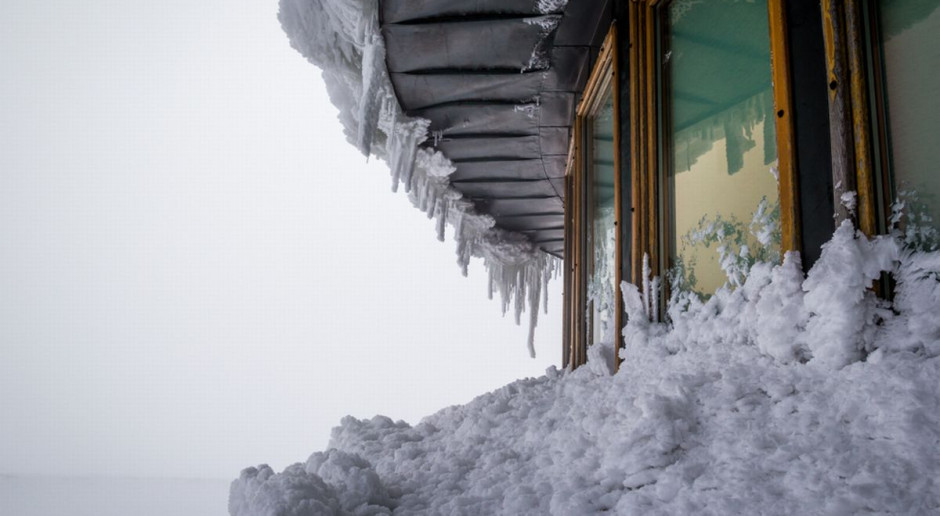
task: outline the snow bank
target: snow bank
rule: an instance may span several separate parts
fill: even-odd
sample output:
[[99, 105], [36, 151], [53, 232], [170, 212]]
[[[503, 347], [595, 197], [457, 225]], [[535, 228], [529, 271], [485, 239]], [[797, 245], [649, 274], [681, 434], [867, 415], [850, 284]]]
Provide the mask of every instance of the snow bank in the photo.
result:
[[[339, 116], [347, 138], [366, 156], [373, 155], [388, 162], [391, 171], [393, 192], [403, 185], [412, 203], [436, 221], [438, 239], [443, 242], [447, 223], [452, 224], [457, 245], [458, 262], [465, 276], [471, 256], [482, 258], [489, 275], [490, 295], [499, 292], [504, 313], [512, 306], [517, 325], [525, 308], [529, 310], [529, 353], [534, 356], [534, 335], [540, 298], [547, 293], [547, 283], [560, 269], [556, 259], [542, 252], [521, 234], [507, 232], [496, 227], [492, 217], [476, 212], [471, 202], [450, 186], [447, 178], [455, 169], [451, 162], [438, 151], [417, 146], [428, 138], [429, 121], [406, 116], [397, 101], [385, 63], [385, 47], [378, 21], [378, 0], [280, 0], [278, 17], [293, 47], [312, 63], [320, 68], [331, 100], [340, 111]], [[542, 1], [542, 9], [558, 9], [564, 0]]]
[[[231, 515], [372, 514], [718, 514], [940, 514], [940, 341], [940, 252], [908, 252], [895, 237], [865, 238], [842, 225], [810, 274], [804, 276], [793, 253], [780, 266], [756, 265], [741, 288], [720, 291], [705, 303], [691, 296], [673, 298], [670, 324], [649, 322], [650, 306], [636, 287], [624, 289], [630, 320], [624, 331], [624, 361], [617, 375], [592, 363], [573, 372], [548, 371], [544, 378], [520, 380], [462, 406], [447, 408], [413, 426], [380, 416], [365, 421], [347, 417], [333, 433], [329, 450], [275, 475], [268, 467], [246, 469], [231, 487]], [[898, 284], [893, 303], [880, 300], [866, 290], [883, 269], [892, 272]]]

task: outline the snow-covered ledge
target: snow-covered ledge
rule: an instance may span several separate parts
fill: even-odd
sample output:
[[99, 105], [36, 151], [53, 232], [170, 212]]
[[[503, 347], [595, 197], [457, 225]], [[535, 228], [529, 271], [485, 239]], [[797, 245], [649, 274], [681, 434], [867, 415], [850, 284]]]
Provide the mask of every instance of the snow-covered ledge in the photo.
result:
[[[366, 156], [372, 155], [387, 162], [391, 171], [393, 192], [402, 184], [414, 205], [436, 220], [437, 238], [443, 242], [446, 224], [453, 226], [457, 248], [458, 262], [465, 276], [471, 256], [482, 258], [489, 277], [489, 295], [499, 292], [504, 314], [512, 305], [517, 325], [525, 308], [529, 311], [528, 351], [534, 356], [534, 336], [540, 298], [547, 312], [547, 283], [561, 269], [557, 259], [541, 251], [524, 236], [497, 228], [493, 217], [476, 212], [472, 203], [449, 185], [448, 177], [456, 169], [442, 153], [418, 147], [428, 136], [429, 120], [405, 116], [396, 98], [385, 63], [385, 45], [378, 25], [378, 0], [280, 0], [278, 17], [294, 48], [313, 64], [320, 68], [331, 100], [340, 111], [339, 116], [347, 138]], [[554, 9], [554, 3], [545, 1], [545, 9]]]
[[[380, 416], [369, 419], [343, 418], [326, 448], [276, 474], [267, 464], [244, 469], [230, 487], [229, 509], [231, 516], [473, 514], [489, 515], [734, 514], [810, 515], [861, 514], [940, 515], [940, 317], [940, 246], [933, 226], [916, 227], [908, 218], [907, 228], [869, 239], [844, 221], [807, 275], [803, 272], [798, 253], [788, 253], [781, 264], [755, 262], [738, 288], [721, 288], [707, 300], [677, 294], [669, 303], [669, 322], [649, 321], [657, 304], [632, 285], [622, 288], [628, 316], [620, 369], [613, 374], [601, 345], [592, 345], [587, 365], [569, 372], [548, 368], [545, 376], [517, 381], [462, 405], [445, 408], [414, 425]], [[870, 288], [883, 272], [890, 272], [896, 281], [893, 301], [878, 298]]]

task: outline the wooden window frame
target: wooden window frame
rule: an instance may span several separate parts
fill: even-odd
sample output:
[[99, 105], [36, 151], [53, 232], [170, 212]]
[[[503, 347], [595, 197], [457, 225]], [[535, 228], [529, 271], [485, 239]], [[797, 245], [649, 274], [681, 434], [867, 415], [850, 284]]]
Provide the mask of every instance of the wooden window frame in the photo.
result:
[[[873, 195], [869, 198], [860, 198], [860, 213], [866, 211], [876, 217], [876, 222], [866, 227], [867, 217], [860, 217], [860, 229], [870, 236], [874, 234], [888, 232], [892, 204], [897, 193], [890, 153], [890, 144], [888, 134], [888, 115], [886, 105], [886, 73], [881, 46], [881, 24], [877, 2], [862, 0], [861, 5], [863, 26], [861, 32], [863, 36], [858, 43], [865, 46], [864, 50], [866, 58], [867, 73], [861, 77], [869, 81], [866, 88], [868, 95], [869, 123], [866, 128], [869, 132], [872, 157], [869, 183]], [[890, 290], [880, 292], [889, 295]], [[852, 99], [860, 102], [864, 98]], [[866, 179], [862, 173], [860, 180]]]
[[[643, 278], [644, 254], [649, 256], [650, 275], [662, 277], [671, 261], [665, 246], [668, 210], [663, 149], [664, 137], [661, 115], [664, 84], [659, 74], [662, 31], [658, 27], [671, 0], [635, 0], [625, 2], [625, 60], [628, 84], [617, 85], [617, 39], [614, 27], [608, 35], [577, 110], [566, 178], [565, 256], [566, 260], [564, 354], [563, 365], [576, 367], [586, 361], [585, 295], [587, 262], [586, 233], [588, 226], [583, 154], [583, 124], [604, 67], [612, 77], [615, 108], [615, 197], [618, 229], [624, 219], [630, 223], [629, 242], [622, 242], [625, 231], [617, 231], [616, 283], [625, 280], [639, 285]], [[879, 26], [875, 3], [862, 0], [821, 0], [822, 30], [827, 79], [820, 87], [827, 90], [835, 224], [848, 219], [865, 234], [872, 235], [885, 231], [894, 186], [888, 155], [887, 121], [884, 106], [883, 64], [877, 47]], [[778, 165], [781, 233], [781, 252], [801, 251], [801, 228], [793, 98], [785, 0], [767, 0]], [[628, 170], [621, 171], [621, 123], [627, 130]], [[854, 213], [843, 207], [842, 194], [853, 191], [857, 192], [857, 207]], [[617, 327], [623, 324], [622, 296], [617, 296]], [[629, 201], [624, 209], [621, 185], [629, 186]], [[623, 111], [628, 112], [628, 120], [618, 120]], [[619, 109], [621, 101], [627, 102], [626, 110]], [[625, 261], [630, 269], [621, 271]]]
[[616, 22], [606, 35], [578, 105], [573, 128], [566, 173], [565, 260], [565, 297], [563, 343], [563, 366], [575, 368], [587, 362], [587, 346], [591, 340], [587, 323], [587, 284], [593, 261], [593, 249], [588, 246], [588, 232], [593, 230], [590, 212], [592, 191], [588, 181], [590, 177], [588, 154], [590, 146], [586, 140], [589, 135], [589, 124], [600, 108], [604, 93], [612, 91], [614, 116], [614, 196], [616, 237], [614, 270], [616, 287], [614, 321], [619, 350], [619, 330], [623, 325], [623, 310], [620, 286], [622, 279], [621, 207], [622, 203], [619, 112], [620, 100], [618, 77]]
[[[619, 285], [624, 280], [638, 285], [643, 281], [644, 254], [649, 257], [650, 275], [662, 277], [672, 260], [664, 246], [667, 227], [664, 157], [660, 155], [664, 141], [660, 117], [663, 82], [658, 71], [661, 64], [657, 53], [662, 44], [659, 23], [670, 0], [634, 0], [626, 4], [626, 39], [620, 47], [626, 49], [627, 85], [618, 85], [618, 43], [615, 23], [609, 31], [578, 106], [569, 151], [569, 159], [566, 173], [564, 350], [563, 366], [575, 368], [587, 360], [586, 287], [588, 264], [586, 233], [590, 229], [586, 203], [584, 125], [596, 103], [603, 77], [612, 81], [615, 116], [615, 197], [617, 233], [616, 252], [617, 311], [615, 321], [618, 328], [624, 325], [624, 317]], [[778, 166], [781, 234], [781, 253], [801, 250], [801, 229], [791, 75], [785, 0], [768, 0], [768, 17]], [[629, 140], [621, 143], [628, 146], [629, 170], [623, 171], [620, 149], [622, 122], [628, 127]], [[622, 241], [621, 222], [626, 219], [624, 209], [629, 209], [629, 242]], [[625, 208], [622, 196], [624, 181], [629, 181], [630, 200]], [[620, 121], [620, 104], [626, 101], [629, 120]], [[629, 253], [629, 270], [623, 270], [624, 253]], [[620, 99], [622, 91], [627, 93], [627, 99]], [[662, 294], [660, 299], [663, 304], [668, 297]], [[860, 202], [872, 198], [860, 196]]]
[[[842, 220], [849, 220], [865, 234], [874, 235], [879, 231], [878, 214], [882, 211], [878, 208], [873, 155], [870, 112], [868, 93], [864, 21], [861, 0], [821, 0], [829, 106], [830, 137], [832, 149], [833, 198], [837, 226]], [[853, 213], [841, 201], [842, 195], [853, 191], [857, 193], [857, 208]]]
[[[668, 220], [665, 155], [661, 156], [665, 137], [662, 131], [661, 113], [664, 85], [659, 74], [662, 65], [657, 51], [663, 47], [663, 33], [659, 25], [667, 14], [668, 0], [637, 0], [628, 4], [629, 45], [629, 90], [631, 177], [634, 210], [632, 220], [632, 250], [630, 279], [635, 285], [642, 281], [644, 255], [649, 255], [650, 275], [662, 277], [671, 265], [671, 258], [665, 245]], [[797, 169], [789, 50], [786, 25], [785, 0], [768, 0], [768, 18], [771, 54], [771, 66], [778, 160], [781, 237], [781, 253], [801, 250], [798, 173]], [[659, 297], [663, 306], [668, 298], [667, 292]], [[668, 289], [667, 282], [663, 282], [663, 288]]]
[[[831, 124], [838, 125], [838, 130], [852, 135], [853, 150], [855, 154], [854, 169], [858, 199], [855, 223], [857, 228], [869, 236], [886, 233], [890, 230], [892, 206], [898, 193], [890, 139], [890, 124], [887, 106], [887, 71], [882, 48], [882, 25], [878, 2], [874, 0], [846, 0], [842, 10], [832, 4], [832, 0], [824, 0], [823, 7], [833, 13], [824, 17], [824, 35], [837, 34], [840, 27], [844, 32], [843, 51], [847, 57], [847, 77], [850, 82], [849, 99], [851, 106], [851, 119], [830, 119]], [[891, 286], [876, 285], [876, 291], [885, 296], [892, 295]], [[827, 70], [834, 76], [838, 71]]]

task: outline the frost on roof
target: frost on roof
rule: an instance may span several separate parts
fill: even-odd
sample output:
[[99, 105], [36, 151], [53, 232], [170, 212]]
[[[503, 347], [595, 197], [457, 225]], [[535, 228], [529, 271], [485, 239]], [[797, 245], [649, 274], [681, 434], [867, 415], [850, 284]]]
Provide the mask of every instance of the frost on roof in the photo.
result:
[[[340, 110], [339, 117], [348, 140], [367, 156], [371, 154], [387, 162], [391, 170], [393, 192], [402, 184], [414, 205], [436, 220], [437, 236], [443, 242], [446, 223], [454, 227], [458, 262], [465, 276], [471, 256], [482, 258], [489, 277], [490, 294], [499, 293], [504, 313], [512, 306], [518, 324], [524, 309], [529, 311], [528, 351], [534, 356], [534, 335], [540, 298], [547, 305], [547, 282], [561, 270], [557, 259], [540, 251], [525, 236], [496, 228], [492, 217], [475, 211], [473, 204], [450, 186], [448, 176], [456, 169], [441, 152], [418, 147], [427, 138], [429, 121], [406, 116], [398, 103], [385, 64], [385, 45], [379, 28], [377, 0], [280, 0], [279, 19], [293, 47], [312, 63], [320, 68], [331, 100]], [[546, 3], [546, 9], [556, 10], [563, 2]]]

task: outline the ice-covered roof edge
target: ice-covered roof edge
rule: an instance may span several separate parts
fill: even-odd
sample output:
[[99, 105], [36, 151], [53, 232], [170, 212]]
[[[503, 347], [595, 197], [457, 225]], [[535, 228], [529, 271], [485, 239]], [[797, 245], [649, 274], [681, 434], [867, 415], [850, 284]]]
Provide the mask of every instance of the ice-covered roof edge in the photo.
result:
[[394, 192], [403, 184], [411, 202], [436, 221], [438, 239], [443, 241], [446, 223], [453, 225], [457, 248], [458, 262], [465, 276], [471, 256], [482, 258], [489, 280], [489, 296], [499, 293], [504, 314], [512, 307], [518, 325], [525, 308], [529, 311], [528, 351], [535, 357], [534, 336], [540, 299], [547, 312], [547, 284], [561, 269], [559, 259], [541, 251], [523, 235], [496, 228], [492, 216], [476, 212], [472, 203], [449, 185], [448, 177], [456, 168], [441, 152], [418, 147], [427, 137], [429, 121], [406, 116], [398, 102], [385, 63], [385, 46], [378, 20], [378, 0], [280, 0], [278, 18], [293, 47], [321, 70], [331, 101], [340, 110], [339, 117], [348, 140], [367, 156], [371, 154], [387, 162], [391, 170]]

